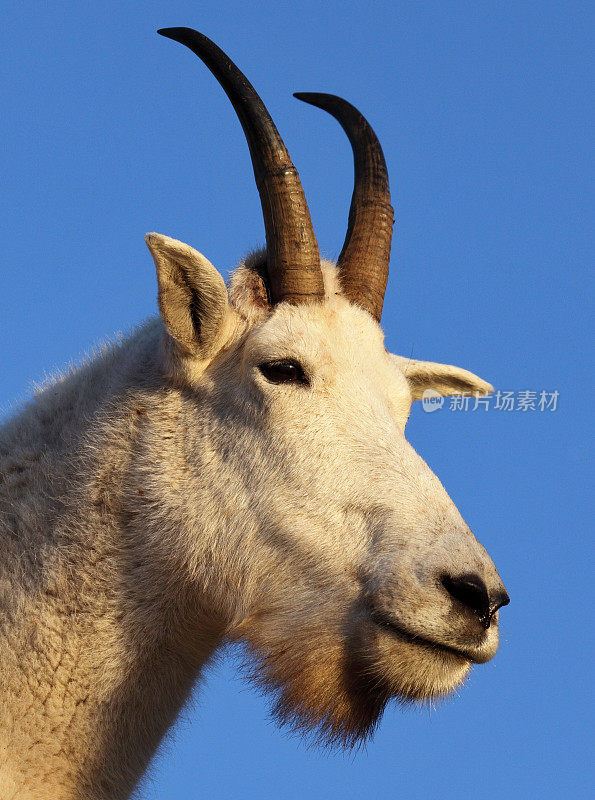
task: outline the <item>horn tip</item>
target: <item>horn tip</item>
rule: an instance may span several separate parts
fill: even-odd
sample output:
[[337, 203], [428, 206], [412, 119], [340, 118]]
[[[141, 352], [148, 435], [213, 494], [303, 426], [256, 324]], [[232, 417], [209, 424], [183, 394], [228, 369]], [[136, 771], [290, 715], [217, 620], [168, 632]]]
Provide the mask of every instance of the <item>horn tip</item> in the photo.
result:
[[329, 111], [337, 102], [348, 105], [345, 101], [335, 95], [327, 93], [311, 92], [297, 92], [292, 95], [303, 102], [304, 102], [323, 109], [324, 110]]
[[182, 35], [190, 33], [190, 32], [195, 33], [195, 30], [185, 27], [172, 27], [168, 28], [162, 28], [157, 30], [158, 34], [168, 38], [176, 40]]
[[307, 103], [311, 103], [315, 100], [318, 95], [317, 93], [301, 92], [296, 92], [292, 95], [297, 99]]

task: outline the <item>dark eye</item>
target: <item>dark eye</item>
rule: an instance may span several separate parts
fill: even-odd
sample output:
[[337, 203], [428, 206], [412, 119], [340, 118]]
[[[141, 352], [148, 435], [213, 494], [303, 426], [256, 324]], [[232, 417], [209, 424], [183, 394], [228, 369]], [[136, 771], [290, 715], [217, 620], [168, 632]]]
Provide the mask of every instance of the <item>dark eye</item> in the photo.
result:
[[293, 360], [279, 360], [260, 364], [258, 368], [265, 378], [272, 383], [278, 384], [285, 383], [295, 383], [305, 385], [309, 384], [308, 379], [301, 365], [297, 362]]

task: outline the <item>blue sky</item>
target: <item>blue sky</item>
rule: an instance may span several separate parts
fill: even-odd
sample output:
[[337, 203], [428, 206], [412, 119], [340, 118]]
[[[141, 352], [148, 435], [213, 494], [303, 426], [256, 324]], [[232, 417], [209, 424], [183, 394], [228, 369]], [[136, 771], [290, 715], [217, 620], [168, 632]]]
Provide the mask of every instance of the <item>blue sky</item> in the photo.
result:
[[264, 237], [260, 209], [243, 134], [228, 101], [208, 71], [185, 49], [154, 34], [160, 26], [190, 25], [212, 37], [236, 60], [262, 94], [301, 173], [322, 252], [336, 258], [345, 232], [352, 180], [351, 154], [344, 136], [332, 118], [291, 98], [294, 91], [328, 91], [344, 96], [366, 113], [382, 142], [390, 173], [397, 222], [383, 323], [391, 351], [471, 368], [503, 391], [559, 391], [557, 411], [451, 411], [448, 404], [431, 415], [416, 407], [408, 427], [409, 439], [440, 477], [476, 534], [493, 556], [512, 598], [501, 615], [502, 646], [494, 661], [476, 669], [456, 699], [428, 710], [389, 708], [372, 744], [352, 755], [315, 751], [275, 727], [268, 717], [268, 702], [239, 678], [232, 658], [225, 656], [207, 676], [142, 787], [143, 800], [195, 798], [461, 798], [588, 797], [593, 775], [589, 754], [592, 645], [592, 476], [592, 273], [587, 267], [592, 178], [588, 156], [587, 52], [593, 37], [588, 3], [517, 2], [237, 2], [113, 2], [41, 4], [23, 0], [4, 4], [1, 37], [2, 290], [0, 294], [1, 408], [3, 415], [39, 381], [117, 331], [124, 331], [156, 311], [154, 271], [142, 235], [152, 229], [185, 240], [206, 254], [224, 272]]

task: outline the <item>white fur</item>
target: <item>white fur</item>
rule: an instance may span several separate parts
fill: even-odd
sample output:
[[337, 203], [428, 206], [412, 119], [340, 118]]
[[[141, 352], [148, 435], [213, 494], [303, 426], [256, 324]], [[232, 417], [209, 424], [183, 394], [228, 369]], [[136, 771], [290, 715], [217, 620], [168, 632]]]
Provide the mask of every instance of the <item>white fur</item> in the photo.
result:
[[[254, 658], [254, 676], [275, 693], [278, 718], [319, 734], [327, 741], [353, 743], [371, 732], [389, 697], [422, 698], [448, 692], [464, 678], [472, 661], [488, 660], [497, 648], [497, 623], [481, 636], [457, 614], [437, 578], [441, 574], [478, 573], [489, 585], [500, 585], [494, 565], [467, 527], [437, 478], [405, 440], [404, 431], [412, 400], [423, 386], [444, 391], [486, 392], [490, 386], [464, 370], [403, 360], [386, 354], [379, 325], [341, 295], [333, 266], [324, 264], [327, 298], [321, 304], [269, 308], [258, 270], [262, 257], [254, 254], [233, 276], [227, 301], [216, 269], [189, 246], [152, 233], [148, 240], [158, 271], [161, 314], [133, 335], [47, 387], [0, 431], [0, 661], [0, 797], [45, 800], [125, 798], [129, 795], [211, 654], [227, 639], [245, 642]], [[310, 379], [310, 386], [269, 383], [257, 367], [264, 362], [289, 358], [300, 361]], [[388, 614], [419, 643], [383, 630], [370, 619], [370, 606]]]

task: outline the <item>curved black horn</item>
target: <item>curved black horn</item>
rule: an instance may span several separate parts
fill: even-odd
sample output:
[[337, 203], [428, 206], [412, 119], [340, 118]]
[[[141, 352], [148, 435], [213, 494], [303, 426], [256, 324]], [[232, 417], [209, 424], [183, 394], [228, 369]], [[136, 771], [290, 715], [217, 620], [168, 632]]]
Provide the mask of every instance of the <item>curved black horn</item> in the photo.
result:
[[355, 178], [346, 237], [337, 264], [340, 270], [342, 287], [349, 299], [369, 311], [376, 320], [380, 321], [388, 274], [394, 215], [390, 200], [390, 193], [387, 168], [380, 144], [372, 128], [360, 112], [350, 103], [335, 95], [319, 93], [295, 93], [295, 97], [325, 110], [337, 119], [346, 133], [353, 149]]
[[249, 81], [221, 49], [205, 36], [195, 30], [181, 27], [161, 29], [157, 33], [186, 45], [203, 61], [219, 82], [229, 98], [242, 125], [248, 144], [263, 211], [267, 245], [267, 267], [271, 300], [275, 303], [285, 300], [294, 304], [319, 300], [325, 296], [318, 248], [308, 208], [298, 172], [293, 165], [283, 142], [264, 104]]

